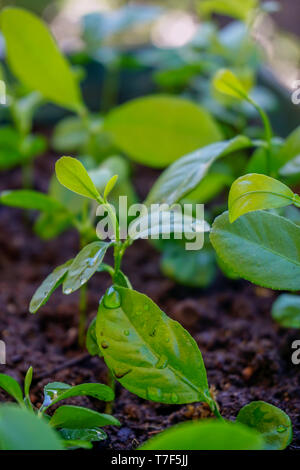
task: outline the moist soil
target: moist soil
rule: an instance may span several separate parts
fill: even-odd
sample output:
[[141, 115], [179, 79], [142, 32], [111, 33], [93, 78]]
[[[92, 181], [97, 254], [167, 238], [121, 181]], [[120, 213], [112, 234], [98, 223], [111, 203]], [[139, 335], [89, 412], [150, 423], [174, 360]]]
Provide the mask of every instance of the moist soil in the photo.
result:
[[[148, 295], [171, 317], [181, 323], [193, 336], [201, 349], [207, 370], [209, 383], [218, 401], [222, 415], [233, 421], [241, 407], [254, 400], [264, 400], [282, 408], [292, 418], [294, 437], [289, 449], [300, 449], [300, 367], [291, 363], [292, 342], [300, 337], [299, 331], [282, 329], [272, 321], [270, 313], [271, 306], [277, 295], [270, 290], [254, 286], [243, 280], [231, 281], [220, 275], [210, 288], [204, 290], [183, 287], [164, 277], [159, 270], [159, 254], [147, 241], [139, 241], [129, 248], [123, 263], [123, 270], [129, 277], [135, 289]], [[77, 293], [67, 296], [56, 291], [46, 305], [34, 316], [28, 312], [29, 302], [36, 288], [54, 267], [74, 256], [78, 250], [78, 236], [72, 229], [54, 240], [42, 241], [32, 233], [32, 220], [26, 219], [21, 211], [0, 206], [0, 339], [5, 340], [7, 351], [7, 365], [0, 365], [0, 372], [9, 374], [22, 383], [27, 369], [31, 364], [35, 368], [31, 396], [35, 405], [40, 406], [43, 386], [50, 381], [61, 381], [74, 385], [86, 382], [107, 382], [107, 372], [103, 359], [89, 356], [85, 350], [80, 350], [77, 345], [78, 303]], [[121, 422], [121, 427], [107, 427], [108, 439], [93, 446], [100, 449], [133, 449], [153, 435], [172, 425], [187, 420], [210, 417], [210, 412], [206, 404], [198, 403], [183, 405], [165, 405], [142, 400], [117, 384], [114, 414]], [[88, 315], [90, 320], [95, 317], [99, 300], [111, 282], [106, 273], [98, 273], [89, 283]], [[37, 159], [35, 166], [35, 189], [47, 191], [50, 176], [53, 172], [56, 157], [49, 153]], [[133, 177], [137, 191], [142, 199], [158, 175], [156, 171], [136, 166]], [[0, 174], [0, 190], [21, 188], [20, 168]], [[84, 397], [69, 399], [68, 404], [83, 405], [102, 412], [105, 405], [97, 400]], [[8, 400], [6, 394], [0, 391], [0, 402]]]

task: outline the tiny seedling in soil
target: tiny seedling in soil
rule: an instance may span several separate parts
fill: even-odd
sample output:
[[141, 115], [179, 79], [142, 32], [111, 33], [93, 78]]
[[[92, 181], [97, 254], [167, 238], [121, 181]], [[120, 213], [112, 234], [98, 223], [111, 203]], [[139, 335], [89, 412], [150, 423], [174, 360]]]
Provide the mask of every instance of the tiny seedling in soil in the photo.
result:
[[55, 410], [52, 416], [47, 415], [49, 408], [63, 400], [73, 397], [82, 396], [87, 396], [108, 402], [114, 399], [114, 393], [111, 388], [103, 384], [89, 383], [73, 386], [60, 382], [48, 383], [44, 388], [44, 398], [39, 410], [34, 406], [30, 398], [30, 388], [33, 376], [33, 370], [31, 366], [27, 371], [24, 381], [24, 387], [23, 392], [17, 380], [8, 375], [0, 373], [0, 387], [18, 403], [17, 407], [11, 404], [0, 405], [0, 450], [7, 450], [49, 450], [65, 448], [92, 448], [92, 442], [98, 442], [106, 439], [107, 435], [101, 428], [108, 425], [120, 426], [119, 421], [113, 416], [97, 412], [88, 408], [70, 405], [62, 405]]

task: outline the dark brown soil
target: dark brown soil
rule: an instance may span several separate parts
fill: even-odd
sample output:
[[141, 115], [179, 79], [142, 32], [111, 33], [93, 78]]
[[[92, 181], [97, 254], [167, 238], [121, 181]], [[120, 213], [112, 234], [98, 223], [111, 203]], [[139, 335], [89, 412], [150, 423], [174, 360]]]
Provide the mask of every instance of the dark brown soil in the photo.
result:
[[[214, 285], [206, 290], [184, 288], [163, 277], [159, 270], [159, 254], [145, 241], [132, 245], [124, 260], [124, 270], [129, 276], [135, 289], [148, 294], [164, 311], [187, 328], [196, 340], [203, 354], [211, 386], [215, 392], [223, 416], [233, 420], [241, 407], [253, 400], [264, 400], [280, 407], [289, 414], [293, 422], [294, 436], [291, 449], [300, 449], [300, 366], [293, 366], [291, 362], [291, 342], [300, 336], [296, 330], [281, 330], [271, 319], [270, 308], [276, 294], [243, 281], [228, 281], [220, 275]], [[21, 383], [29, 364], [34, 367], [34, 380], [32, 390], [32, 399], [38, 406], [42, 396], [42, 387], [49, 381], [62, 381], [72, 384], [106, 381], [106, 369], [101, 358], [91, 357], [77, 348], [77, 324], [78, 318], [77, 295], [65, 296], [57, 291], [39, 313], [34, 316], [28, 313], [28, 304], [35, 289], [48, 273], [57, 265], [74, 256], [78, 249], [77, 235], [71, 231], [52, 241], [43, 242], [33, 235], [30, 225], [24, 223], [22, 212], [0, 206], [0, 339], [5, 340], [7, 347], [7, 366], [0, 365], [0, 371], [10, 374]], [[163, 405], [142, 400], [118, 386], [114, 414], [122, 423], [121, 428], [107, 428], [109, 439], [99, 447], [119, 449], [132, 449], [151, 436], [169, 426], [184, 420], [210, 416], [207, 406], [199, 403], [180, 406], [176, 405]], [[109, 285], [109, 277], [105, 274], [100, 273], [89, 282], [89, 319], [96, 315], [99, 299]], [[35, 170], [36, 188], [46, 192], [49, 177], [54, 168], [55, 156], [48, 155], [38, 159]], [[158, 173], [138, 167], [135, 174], [135, 180], [138, 191], [143, 196]], [[0, 174], [0, 190], [20, 187], [20, 170]], [[75, 398], [68, 403], [86, 405], [101, 412], [104, 405], [96, 400], [85, 398]], [[0, 391], [0, 401], [7, 400], [7, 396]]]

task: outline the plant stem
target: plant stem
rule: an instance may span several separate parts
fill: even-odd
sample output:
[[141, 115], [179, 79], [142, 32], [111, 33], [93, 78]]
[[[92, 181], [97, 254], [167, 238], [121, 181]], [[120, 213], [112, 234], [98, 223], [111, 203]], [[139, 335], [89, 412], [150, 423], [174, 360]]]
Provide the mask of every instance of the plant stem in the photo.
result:
[[271, 160], [272, 154], [272, 138], [273, 134], [272, 129], [269, 118], [262, 108], [253, 101], [251, 99], [251, 104], [253, 105], [260, 115], [261, 118], [265, 129], [265, 140], [267, 145], [266, 150], [266, 163], [267, 173], [270, 177], [271, 176], [272, 170]]
[[79, 346], [83, 348], [85, 341], [85, 333], [86, 321], [87, 299], [87, 284], [84, 284], [80, 289], [79, 310], [79, 329], [78, 336]]
[[[116, 382], [112, 372], [108, 367], [107, 372], [107, 378], [108, 386], [111, 387], [114, 392], [115, 392]], [[108, 414], [112, 414], [114, 406], [114, 401], [111, 401], [106, 403], [105, 412]]]

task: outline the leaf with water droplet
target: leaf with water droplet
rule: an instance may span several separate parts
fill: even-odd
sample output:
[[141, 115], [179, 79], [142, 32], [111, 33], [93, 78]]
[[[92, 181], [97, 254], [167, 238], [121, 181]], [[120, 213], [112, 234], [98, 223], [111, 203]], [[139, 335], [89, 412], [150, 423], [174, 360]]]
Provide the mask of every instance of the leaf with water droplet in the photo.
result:
[[59, 382], [55, 382], [53, 383], [49, 383], [44, 389], [45, 399], [43, 405], [44, 407], [48, 407], [62, 400], [73, 397], [80, 396], [89, 396], [105, 401], [112, 401], [114, 398], [114, 393], [112, 389], [106, 385], [102, 384], [92, 383], [88, 383], [75, 386], [71, 386], [67, 384]]
[[53, 292], [62, 284], [73, 261], [72, 259], [62, 265], [55, 268], [53, 272], [49, 275], [45, 279], [36, 291], [34, 295], [31, 300], [29, 308], [30, 313], [36, 313], [48, 300]]
[[[164, 403], [186, 403], [198, 401], [211, 401], [204, 364], [201, 353], [195, 341], [181, 325], [167, 317], [151, 299], [136, 291], [122, 287], [114, 286], [120, 297], [120, 306], [116, 308], [107, 308], [103, 297], [100, 303], [97, 317], [96, 330], [97, 338], [106, 363], [112, 371], [129, 370], [123, 377], [116, 377], [125, 388], [143, 398]], [[127, 336], [123, 333], [127, 330], [131, 333]]]
[[68, 441], [76, 441], [93, 442], [97, 442], [102, 441], [107, 439], [107, 434], [103, 430], [99, 428], [93, 427], [94, 428], [80, 429], [72, 429], [64, 428], [59, 430], [59, 434], [60, 434], [62, 438]]
[[103, 298], [103, 301], [106, 308], [110, 309], [114, 309], [120, 307], [121, 301], [120, 296], [118, 292], [114, 287], [115, 286], [111, 286], [106, 292]]
[[271, 404], [261, 401], [254, 401], [243, 407], [239, 412], [237, 417], [237, 421], [257, 430], [262, 434], [265, 442], [265, 448], [268, 450], [281, 450], [286, 448], [292, 440], [292, 426], [290, 418], [285, 412]]
[[86, 246], [77, 254], [68, 270], [67, 275], [63, 283], [63, 292], [66, 294], [76, 291], [78, 289], [85, 283], [90, 279], [97, 270], [101, 263], [107, 250], [111, 244], [106, 242], [100, 241], [96, 241], [91, 243]]

